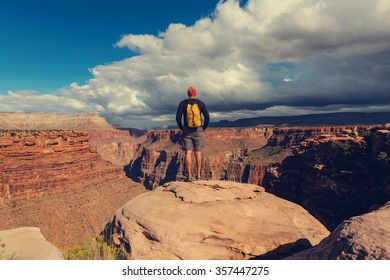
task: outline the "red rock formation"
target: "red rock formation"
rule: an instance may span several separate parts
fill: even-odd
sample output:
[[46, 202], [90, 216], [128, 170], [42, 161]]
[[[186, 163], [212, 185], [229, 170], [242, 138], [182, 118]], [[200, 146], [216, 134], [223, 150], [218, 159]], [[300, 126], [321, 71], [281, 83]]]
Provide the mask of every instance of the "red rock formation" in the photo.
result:
[[[206, 179], [222, 179], [242, 182], [257, 183], [260, 179], [260, 173], [253, 170], [257, 170], [262, 169], [254, 163], [245, 163], [243, 159], [249, 151], [260, 149], [265, 146], [272, 134], [272, 129], [268, 128], [247, 128], [243, 129], [206, 129], [205, 136], [206, 145], [203, 154], [203, 160], [202, 177]], [[145, 142], [140, 145], [136, 152], [136, 155], [129, 165], [129, 173], [132, 178], [142, 183], [150, 189], [166, 182], [179, 179], [183, 179], [185, 175], [184, 160], [184, 152], [181, 146], [181, 133], [177, 130], [159, 130], [155, 131], [148, 131]], [[254, 152], [254, 154], [251, 158], [255, 159], [258, 152]]]
[[[342, 221], [352, 216], [365, 213], [373, 204], [383, 204], [390, 199], [390, 177], [389, 162], [386, 155], [390, 154], [390, 142], [386, 142], [385, 131], [375, 128], [370, 131], [365, 128], [358, 128], [358, 130], [341, 130], [335, 135], [329, 134], [306, 138], [297, 145], [292, 147], [294, 156], [285, 158], [281, 163], [269, 167], [267, 171], [262, 185], [271, 193], [299, 204], [309, 211], [329, 229], [333, 229]], [[366, 131], [366, 138], [358, 137], [355, 132], [359, 130]], [[377, 157], [380, 150], [382, 157]], [[370, 147], [370, 143], [374, 150]]]
[[102, 159], [98, 153], [91, 150], [88, 133], [80, 131], [3, 131], [0, 137], [0, 217], [0, 229], [7, 229], [26, 226], [36, 226], [42, 229], [43, 234], [53, 243], [61, 247], [68, 247], [76, 244], [82, 240], [96, 236], [102, 229], [106, 221], [119, 206], [145, 190], [142, 186], [127, 178], [122, 168]]
[[[267, 165], [280, 162], [285, 158], [291, 156], [293, 152], [298, 153], [307, 146], [329, 141], [362, 141], [363, 138], [359, 137], [358, 131], [368, 131], [372, 126], [359, 127], [355, 126], [329, 126], [327, 127], [290, 127], [274, 128], [270, 127], [262, 128], [208, 129], [205, 133], [206, 145], [203, 155], [202, 177], [208, 179], [229, 180], [248, 183], [261, 184]], [[181, 135], [178, 130], [157, 130], [148, 132], [145, 140], [135, 151], [134, 158], [130, 163], [128, 172], [132, 178], [151, 188], [171, 180], [181, 179], [185, 176], [184, 157], [180, 141]]]
[[93, 150], [98, 152], [103, 158], [120, 167], [126, 166], [133, 159], [139, 143], [144, 142], [146, 138], [146, 136], [142, 134], [138, 135], [131, 135], [129, 130], [95, 130], [93, 131], [88, 131], [90, 139], [90, 143]]
[[376, 126], [325, 126], [323, 127], [296, 127], [276, 128], [273, 130], [273, 134], [269, 141], [269, 145], [274, 146], [278, 145], [287, 146], [291, 146], [302, 145], [301, 141], [314, 140], [336, 140], [342, 138], [355, 138], [359, 136], [358, 131], [368, 131]]
[[[133, 158], [135, 149], [140, 141], [144, 141], [142, 131], [132, 130], [132, 136], [128, 131], [116, 129], [115, 127], [107, 123], [105, 119], [97, 115], [91, 114], [54, 114], [32, 113], [0, 113], [0, 128], [10, 130], [14, 129], [23, 130], [74, 130], [88, 132], [90, 137], [90, 143], [93, 150], [98, 152], [103, 158], [121, 167], [128, 164]], [[3, 146], [7, 145], [7, 139], [1, 139]], [[14, 138], [11, 142], [16, 140]]]
[[91, 152], [87, 134], [83, 132], [71, 131], [62, 131], [58, 132], [42, 132], [34, 136], [25, 132], [10, 132], [8, 136], [1, 137], [0, 146], [0, 153], [1, 159], [0, 163], [1, 177], [0, 184], [1, 202], [11, 199], [27, 199], [44, 195], [50, 193], [55, 193], [65, 191], [73, 185], [99, 177], [103, 177], [107, 174], [122, 174], [121, 169], [101, 159], [99, 154]]

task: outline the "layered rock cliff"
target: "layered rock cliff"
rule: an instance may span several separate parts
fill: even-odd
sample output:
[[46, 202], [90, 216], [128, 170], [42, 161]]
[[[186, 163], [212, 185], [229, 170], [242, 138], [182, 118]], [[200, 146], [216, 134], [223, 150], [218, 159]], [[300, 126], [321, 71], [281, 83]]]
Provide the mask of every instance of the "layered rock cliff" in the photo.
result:
[[89, 142], [88, 134], [80, 131], [46, 131], [40, 132], [11, 131], [3, 133], [0, 137], [0, 168], [1, 172], [0, 183], [0, 203], [12, 199], [27, 199], [40, 196], [51, 193], [63, 192], [74, 185], [101, 177], [110, 176], [121, 176], [122, 172], [121, 168], [115, 166], [101, 159], [98, 153], [91, 152]]
[[288, 157], [280, 163], [268, 167], [262, 184], [266, 190], [279, 196], [299, 204], [309, 211], [329, 229], [333, 229], [341, 222], [349, 217], [366, 213], [373, 205], [382, 204], [390, 200], [390, 172], [389, 161], [387, 157], [390, 153], [389, 131], [377, 128], [372, 128], [363, 133], [366, 138], [356, 136], [353, 131], [347, 130], [342, 134], [334, 136], [324, 135], [317, 138], [308, 138], [293, 148], [293, 156]]
[[[241, 182], [260, 183], [264, 174], [265, 168], [269, 161], [274, 162], [280, 160], [288, 151], [261, 150], [265, 146], [272, 135], [272, 129], [266, 128], [249, 128], [247, 129], [208, 129], [205, 133], [206, 146], [203, 155], [203, 160], [202, 177], [205, 179], [212, 179], [236, 181]], [[162, 131], [149, 131], [144, 142], [139, 145], [133, 160], [132, 160], [127, 168], [128, 175], [135, 180], [141, 182], [147, 187], [151, 189], [166, 182], [174, 180], [180, 180], [185, 177], [184, 160], [184, 152], [181, 145], [181, 133], [176, 130], [164, 130]], [[278, 156], [269, 157], [270, 153], [278, 154]]]
[[131, 198], [144, 191], [144, 187], [127, 178], [122, 168], [102, 159], [98, 153], [93, 151], [90, 146], [88, 133], [81, 131], [68, 131], [2, 130], [0, 134], [0, 202], [0, 229], [11, 229], [17, 227], [34, 226], [40, 228], [49, 241], [61, 247], [73, 246], [85, 238], [96, 236], [101, 230], [106, 221], [118, 207]]
[[140, 143], [144, 142], [146, 138], [146, 132], [139, 131], [138, 133], [132, 133], [132, 131], [126, 130], [98, 130], [88, 131], [91, 146], [93, 150], [98, 152], [102, 158], [110, 162], [119, 167], [123, 167], [129, 164], [129, 162], [133, 160], [137, 150]]
[[35, 131], [46, 130], [70, 130], [87, 132], [89, 136], [90, 144], [93, 150], [98, 152], [103, 158], [120, 167], [127, 165], [133, 159], [134, 153], [138, 143], [144, 141], [144, 131], [135, 129], [127, 130], [121, 130], [109, 124], [104, 118], [94, 114], [60, 114], [38, 113], [4, 113], [0, 112], [0, 129], [5, 130]]
[[[347, 137], [356, 139], [359, 129], [366, 130], [370, 127], [344, 127], [305, 127], [275, 128], [271, 127], [257, 128], [208, 129], [205, 133], [205, 139], [206, 145], [203, 153], [202, 172], [202, 178], [209, 179], [227, 180], [261, 185], [268, 166], [282, 162], [286, 157], [291, 156], [294, 148], [300, 145], [306, 140], [312, 139], [327, 138], [334, 140]], [[176, 130], [166, 130], [162, 131], [149, 131], [146, 136], [146, 140], [138, 145], [134, 158], [127, 168], [130, 177], [144, 184], [147, 188], [152, 188], [171, 180], [181, 179], [185, 176], [184, 161], [184, 152], [182, 151], [181, 136], [180, 132]]]

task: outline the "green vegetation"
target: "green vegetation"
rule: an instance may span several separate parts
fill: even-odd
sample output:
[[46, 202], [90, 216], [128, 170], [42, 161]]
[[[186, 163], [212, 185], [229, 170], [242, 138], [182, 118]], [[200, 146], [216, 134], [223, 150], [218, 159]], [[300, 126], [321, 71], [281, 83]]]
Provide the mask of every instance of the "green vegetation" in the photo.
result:
[[345, 142], [332, 142], [331, 145], [332, 150], [344, 156], [346, 155], [350, 155], [352, 153], [352, 149], [351, 145]]
[[390, 133], [388, 133], [386, 137], [385, 144], [389, 146], [390, 146]]
[[358, 131], [358, 135], [361, 137], [365, 138], [371, 136], [371, 132], [363, 129], [359, 129]]
[[73, 130], [64, 130], [52, 129], [48, 130], [28, 129], [24, 130], [20, 129], [0, 129], [0, 137], [6, 136], [7, 137], [9, 136], [14, 137], [18, 136], [19, 138], [31, 136], [37, 137], [42, 134], [46, 133], [53, 133], [51, 132], [59, 133], [63, 131], [74, 132]]
[[81, 242], [81, 244], [70, 248], [64, 253], [65, 259], [72, 260], [117, 260], [122, 259], [119, 249], [110, 245], [104, 241], [103, 235], [99, 235], [96, 239], [88, 240]]
[[387, 153], [383, 151], [381, 151], [377, 156], [377, 161], [387, 166], [389, 162], [390, 159], [389, 158]]

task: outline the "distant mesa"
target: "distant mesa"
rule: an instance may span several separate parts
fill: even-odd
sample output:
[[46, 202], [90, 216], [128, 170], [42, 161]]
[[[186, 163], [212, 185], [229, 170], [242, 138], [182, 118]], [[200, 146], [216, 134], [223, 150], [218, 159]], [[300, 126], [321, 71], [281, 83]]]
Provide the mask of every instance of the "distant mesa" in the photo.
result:
[[251, 118], [239, 119], [233, 121], [223, 120], [210, 124], [210, 127], [249, 127], [269, 125], [285, 125], [289, 126], [294, 125], [302, 126], [311, 125], [364, 125], [390, 123], [390, 112], [367, 113], [359, 112], [352, 112], [350, 113], [336, 113], [314, 114], [291, 116], [258, 117]]
[[140, 195], [131, 200], [116, 212], [105, 230], [106, 237], [112, 239], [130, 259], [250, 259], [269, 255], [273, 257], [293, 253], [318, 243], [329, 234], [328, 230], [300, 206], [265, 192], [263, 188], [259, 186], [226, 181], [197, 181], [193, 183], [179, 182], [170, 182], [149, 192]]
[[17, 130], [33, 130], [31, 129], [40, 130], [82, 130], [86, 131], [93, 130], [114, 130], [115, 127], [107, 123], [105, 119], [95, 114], [64, 114], [42, 113], [0, 113], [0, 129]]

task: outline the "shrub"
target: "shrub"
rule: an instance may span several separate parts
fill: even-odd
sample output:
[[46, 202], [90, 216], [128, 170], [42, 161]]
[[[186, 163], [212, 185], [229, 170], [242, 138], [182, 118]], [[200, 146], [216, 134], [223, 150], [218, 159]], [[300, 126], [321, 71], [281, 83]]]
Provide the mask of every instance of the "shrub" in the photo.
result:
[[386, 152], [381, 151], [377, 156], [377, 161], [381, 162], [382, 164], [386, 165], [388, 164], [389, 160], [388, 156]]
[[337, 152], [337, 153], [345, 156], [351, 154], [352, 151], [351, 146], [350, 144], [343, 142], [332, 142], [331, 147], [333, 151]]
[[361, 137], [366, 138], [370, 136], [371, 134], [371, 132], [363, 129], [359, 129], [358, 131], [358, 135]]
[[65, 253], [65, 258], [69, 260], [115, 260], [122, 259], [119, 250], [115, 247], [111, 246], [105, 242], [103, 236], [99, 235], [96, 239], [88, 240], [81, 242], [81, 244], [68, 249]]

